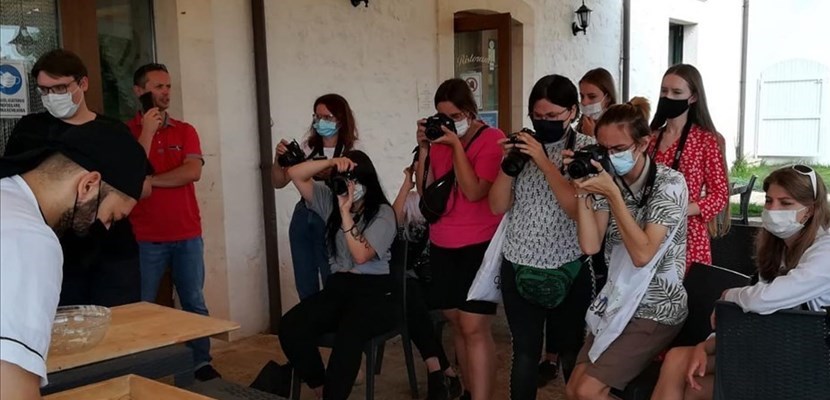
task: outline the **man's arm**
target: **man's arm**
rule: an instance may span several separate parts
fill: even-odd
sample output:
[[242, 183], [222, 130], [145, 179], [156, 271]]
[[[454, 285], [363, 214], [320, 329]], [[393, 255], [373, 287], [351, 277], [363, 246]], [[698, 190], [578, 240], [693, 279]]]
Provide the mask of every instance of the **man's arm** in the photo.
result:
[[40, 377], [14, 364], [0, 360], [0, 400], [26, 400], [41, 399], [40, 392]]
[[202, 159], [193, 157], [185, 159], [181, 166], [167, 172], [155, 175], [150, 180], [153, 187], [170, 188], [184, 186], [191, 183], [199, 181], [202, 169]]

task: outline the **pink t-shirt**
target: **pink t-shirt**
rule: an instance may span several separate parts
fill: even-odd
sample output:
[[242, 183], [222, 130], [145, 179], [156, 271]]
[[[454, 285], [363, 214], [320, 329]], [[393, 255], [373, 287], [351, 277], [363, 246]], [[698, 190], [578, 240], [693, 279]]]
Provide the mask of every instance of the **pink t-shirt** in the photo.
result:
[[[491, 212], [487, 196], [476, 202], [469, 201], [456, 184], [448, 201], [446, 214], [430, 227], [430, 241], [439, 247], [448, 248], [458, 248], [481, 243], [491, 240], [501, 220], [502, 215], [495, 215]], [[504, 133], [496, 128], [488, 127], [472, 143], [466, 152], [477, 177], [493, 182], [499, 173], [502, 156], [502, 150], [497, 141], [505, 137]], [[430, 167], [433, 175], [436, 179], [441, 177], [453, 168], [451, 147], [443, 145], [432, 145], [430, 152]]]

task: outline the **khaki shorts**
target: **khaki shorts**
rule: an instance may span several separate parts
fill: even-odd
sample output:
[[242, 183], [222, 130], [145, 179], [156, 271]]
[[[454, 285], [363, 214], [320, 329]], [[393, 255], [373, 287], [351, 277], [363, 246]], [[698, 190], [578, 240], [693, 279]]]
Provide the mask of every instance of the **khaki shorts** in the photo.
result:
[[653, 361], [655, 357], [669, 345], [682, 328], [682, 323], [675, 326], [665, 325], [648, 319], [634, 318], [628, 324], [621, 333], [600, 356], [595, 363], [591, 363], [587, 354], [593, 344], [594, 336], [589, 334], [576, 359], [576, 364], [587, 363], [586, 373], [607, 385], [617, 389], [622, 390]]

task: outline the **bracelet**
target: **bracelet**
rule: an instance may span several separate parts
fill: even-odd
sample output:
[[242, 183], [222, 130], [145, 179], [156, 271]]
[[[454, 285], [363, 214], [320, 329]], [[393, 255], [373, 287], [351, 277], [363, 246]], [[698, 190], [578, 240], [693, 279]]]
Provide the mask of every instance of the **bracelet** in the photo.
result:
[[352, 232], [355, 229], [356, 225], [355, 223], [352, 227], [347, 230], [346, 230], [342, 228], [341, 227], [341, 231], [344, 233], [348, 233]]

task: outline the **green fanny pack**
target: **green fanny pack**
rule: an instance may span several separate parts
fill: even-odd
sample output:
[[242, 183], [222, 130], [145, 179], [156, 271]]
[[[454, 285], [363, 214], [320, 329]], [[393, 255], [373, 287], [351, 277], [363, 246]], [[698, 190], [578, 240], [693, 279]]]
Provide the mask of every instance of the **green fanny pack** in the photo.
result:
[[513, 263], [516, 274], [515, 279], [518, 292], [522, 297], [531, 302], [546, 308], [554, 308], [560, 305], [567, 296], [586, 259], [584, 256], [567, 263], [556, 269], [544, 269]]

